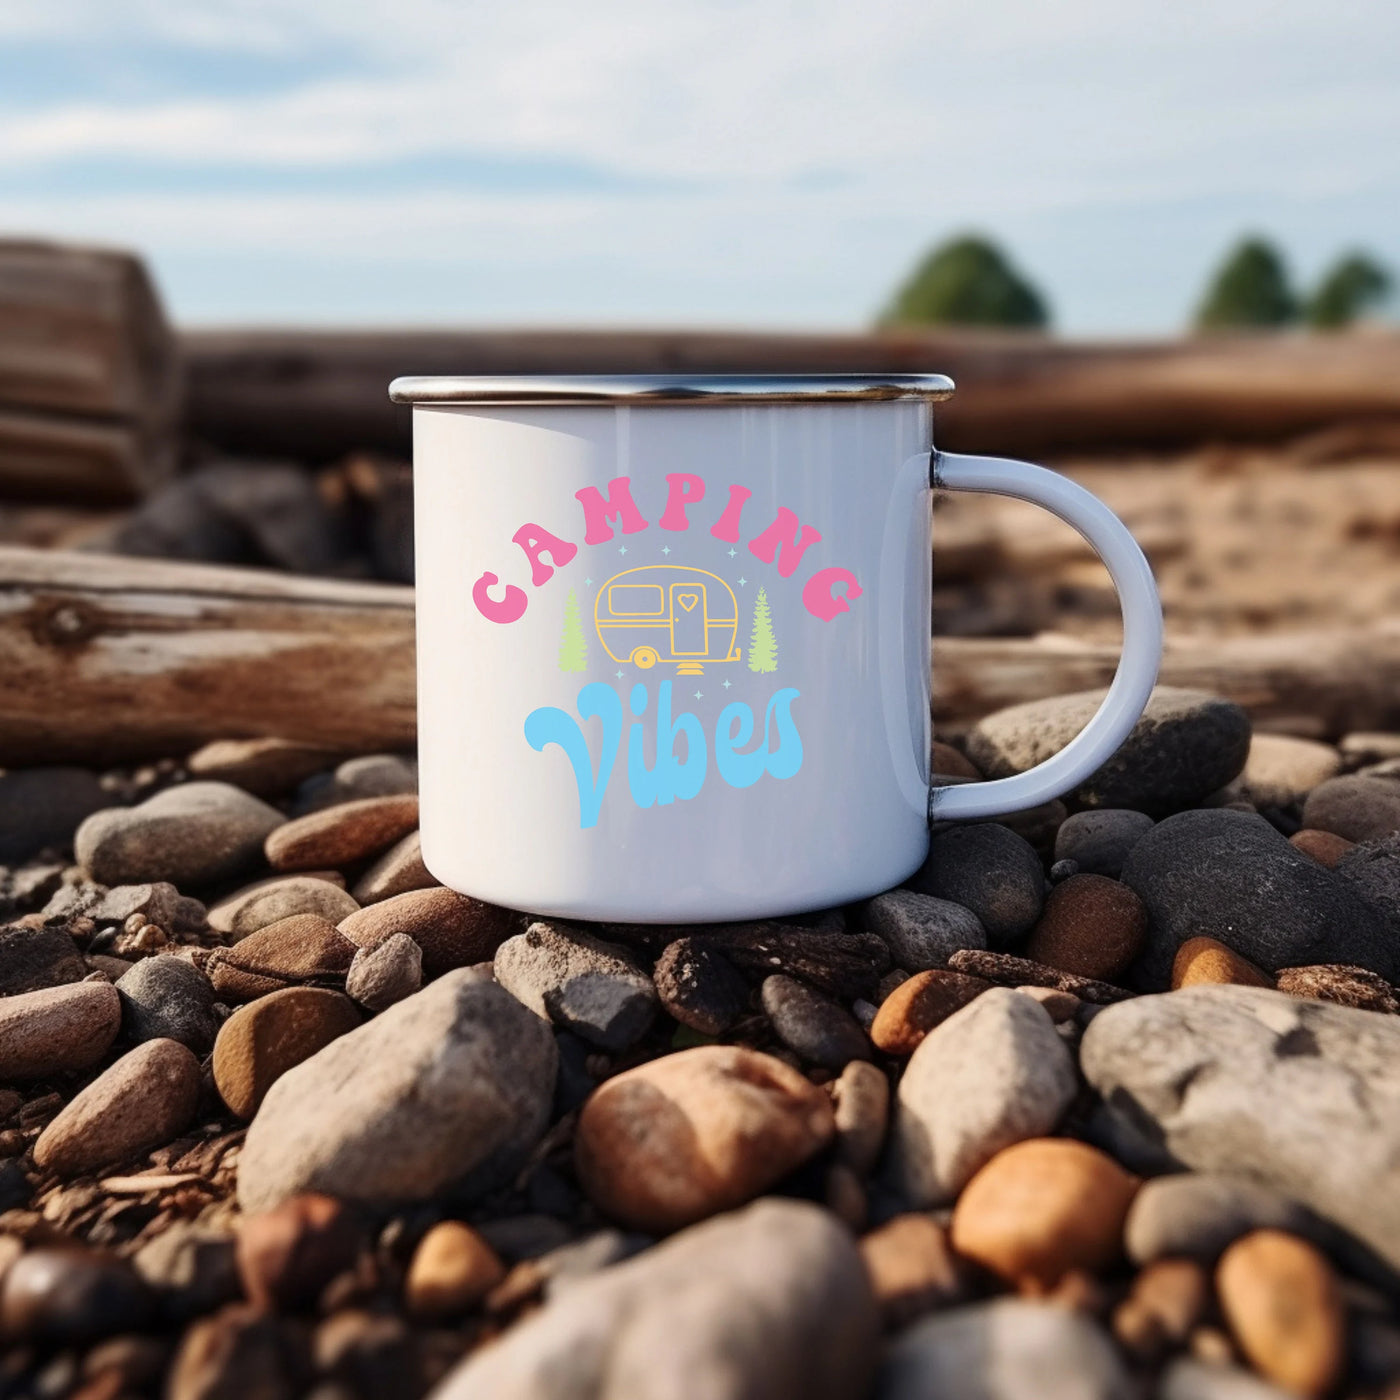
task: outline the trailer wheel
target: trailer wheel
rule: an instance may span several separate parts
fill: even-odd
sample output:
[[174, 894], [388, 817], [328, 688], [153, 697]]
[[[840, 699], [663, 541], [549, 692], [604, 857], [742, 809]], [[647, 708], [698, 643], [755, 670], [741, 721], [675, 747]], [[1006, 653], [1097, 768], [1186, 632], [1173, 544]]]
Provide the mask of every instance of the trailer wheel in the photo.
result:
[[631, 657], [632, 663], [640, 669], [648, 670], [654, 667], [660, 659], [659, 654], [654, 648], [647, 646], [636, 648]]

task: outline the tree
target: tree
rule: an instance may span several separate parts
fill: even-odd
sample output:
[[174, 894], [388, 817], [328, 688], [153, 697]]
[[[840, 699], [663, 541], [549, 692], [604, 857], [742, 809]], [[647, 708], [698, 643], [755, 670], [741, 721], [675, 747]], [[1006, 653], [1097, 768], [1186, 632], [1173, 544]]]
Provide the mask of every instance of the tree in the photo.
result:
[[1297, 300], [1290, 287], [1287, 271], [1281, 256], [1273, 246], [1261, 238], [1250, 237], [1241, 241], [1226, 257], [1211, 282], [1195, 318], [1196, 328], [1203, 330], [1281, 326], [1294, 320], [1298, 312]]
[[926, 256], [896, 293], [888, 308], [880, 315], [880, 323], [885, 326], [943, 324], [1042, 327], [1048, 324], [1049, 314], [1044, 299], [993, 243], [983, 238], [969, 235], [949, 241]]
[[1361, 253], [1353, 253], [1339, 259], [1322, 279], [1307, 303], [1304, 316], [1311, 327], [1327, 330], [1341, 328], [1350, 324], [1364, 312], [1385, 300], [1392, 289], [1392, 278], [1387, 269]]
[[777, 645], [773, 629], [769, 602], [764, 588], [760, 586], [754, 605], [752, 632], [748, 653], [748, 668], [755, 673], [769, 673], [777, 670]]
[[559, 669], [566, 672], [583, 672], [587, 667], [587, 644], [581, 621], [580, 611], [575, 592], [572, 588], [567, 595], [564, 607], [564, 621], [558, 661]]

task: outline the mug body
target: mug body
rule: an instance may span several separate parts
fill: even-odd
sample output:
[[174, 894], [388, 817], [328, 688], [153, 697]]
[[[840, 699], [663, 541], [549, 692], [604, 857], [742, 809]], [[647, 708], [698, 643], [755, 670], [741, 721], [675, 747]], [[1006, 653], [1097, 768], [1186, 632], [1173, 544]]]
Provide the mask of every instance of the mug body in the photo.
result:
[[799, 397], [780, 402], [414, 403], [421, 830], [425, 864], [448, 887], [506, 907], [586, 920], [681, 923], [760, 918], [839, 905], [899, 884], [925, 860], [928, 844], [930, 487], [931, 413], [928, 397], [839, 401]]

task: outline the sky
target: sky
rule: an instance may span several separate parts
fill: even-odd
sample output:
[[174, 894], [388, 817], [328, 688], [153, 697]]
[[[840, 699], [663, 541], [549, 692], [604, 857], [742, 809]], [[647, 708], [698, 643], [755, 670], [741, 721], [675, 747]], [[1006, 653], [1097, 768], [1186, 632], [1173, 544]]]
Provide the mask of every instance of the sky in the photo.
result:
[[1359, 245], [1400, 269], [1400, 9], [1390, 0], [509, 0], [0, 0], [0, 231], [135, 247], [149, 258], [170, 312], [184, 324], [714, 325], [849, 329], [867, 325], [912, 264], [931, 244], [971, 229], [995, 237], [1049, 300], [1057, 329], [1074, 335], [1154, 335], [1180, 329], [1224, 248], [1248, 231], [1275, 237], [1304, 287], [1337, 255]]

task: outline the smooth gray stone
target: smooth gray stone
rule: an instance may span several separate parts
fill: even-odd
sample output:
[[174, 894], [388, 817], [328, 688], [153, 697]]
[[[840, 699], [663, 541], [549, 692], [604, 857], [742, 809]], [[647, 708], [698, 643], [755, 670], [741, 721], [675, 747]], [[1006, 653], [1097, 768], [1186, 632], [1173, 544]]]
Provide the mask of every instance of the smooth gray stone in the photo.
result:
[[987, 949], [987, 935], [975, 913], [961, 905], [910, 889], [893, 889], [868, 901], [862, 911], [862, 921], [865, 928], [882, 939], [889, 948], [896, 966], [910, 972], [946, 967], [948, 958], [954, 953], [966, 949]]

